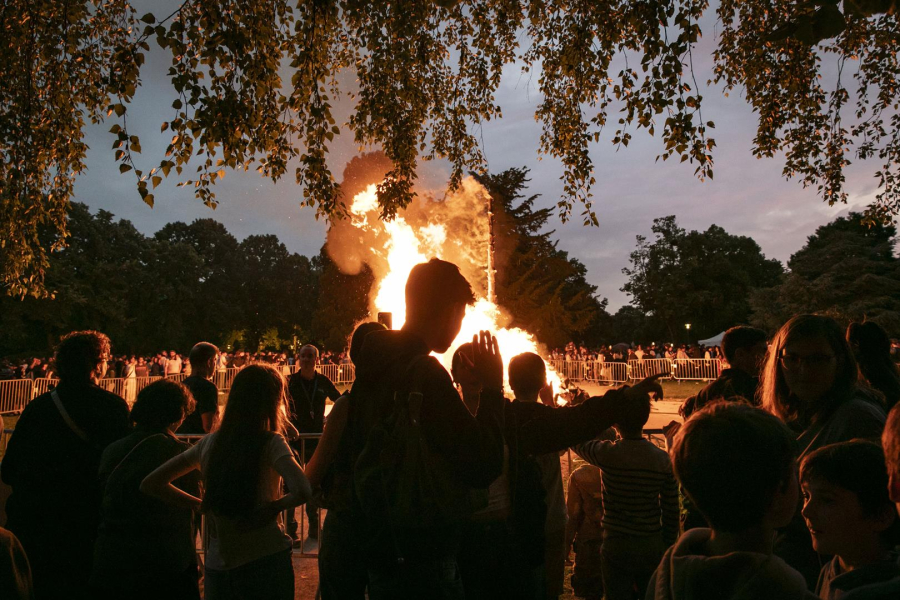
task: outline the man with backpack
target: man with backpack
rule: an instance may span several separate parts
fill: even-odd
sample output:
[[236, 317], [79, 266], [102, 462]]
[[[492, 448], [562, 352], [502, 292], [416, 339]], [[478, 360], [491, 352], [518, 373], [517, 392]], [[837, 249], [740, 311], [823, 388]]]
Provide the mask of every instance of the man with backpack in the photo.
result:
[[503, 366], [495, 338], [484, 330], [474, 341], [472, 371], [483, 385], [478, 413], [472, 416], [462, 402], [447, 371], [430, 353], [445, 353], [459, 333], [467, 305], [475, 301], [470, 286], [455, 265], [434, 258], [413, 268], [406, 284], [406, 321], [400, 331], [376, 331], [365, 338], [352, 395], [358, 401], [352, 408], [346, 433], [361, 441], [353, 479], [368, 546], [369, 596], [372, 600], [416, 598], [464, 598], [456, 557], [461, 524], [470, 512], [468, 490], [487, 487], [501, 472], [503, 461]]

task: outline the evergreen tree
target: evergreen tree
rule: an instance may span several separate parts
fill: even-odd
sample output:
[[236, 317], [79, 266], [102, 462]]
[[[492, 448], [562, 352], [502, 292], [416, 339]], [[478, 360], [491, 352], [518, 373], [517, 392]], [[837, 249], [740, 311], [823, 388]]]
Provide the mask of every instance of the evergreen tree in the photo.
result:
[[753, 322], [769, 331], [778, 328], [793, 315], [803, 313], [822, 313], [830, 315], [845, 324], [853, 320], [875, 320], [893, 335], [900, 335], [900, 260], [896, 251], [897, 237], [896, 227], [868, 223], [865, 217], [858, 213], [851, 213], [846, 217], [840, 217], [816, 230], [804, 247], [792, 255], [788, 263], [789, 272], [783, 277], [779, 285], [771, 289], [758, 291], [752, 296]]
[[530, 332], [540, 341], [552, 348], [561, 346], [573, 339], [595, 344], [603, 333], [596, 326], [606, 314], [607, 299], [596, 298], [596, 287], [586, 281], [586, 269], [582, 263], [557, 247], [557, 242], [550, 239], [554, 230], [544, 230], [553, 213], [553, 208], [537, 209], [534, 205], [539, 195], [523, 196], [528, 181], [528, 168], [513, 168], [495, 175], [473, 175], [491, 194], [494, 201], [497, 271], [497, 302], [514, 317], [510, 325]]
[[732, 326], [747, 322], [750, 315], [750, 294], [752, 289], [772, 287], [777, 284], [783, 268], [777, 260], [767, 259], [756, 242], [749, 237], [732, 235], [717, 225], [712, 225], [704, 232], [686, 231], [678, 226], [674, 215], [654, 220], [652, 230], [657, 238], [651, 243], [643, 236], [637, 236], [637, 248], [630, 256], [631, 266], [622, 270], [630, 279], [621, 289], [632, 296], [632, 303], [646, 314], [658, 321], [665, 329], [653, 332], [674, 341], [683, 340], [683, 325], [690, 322], [692, 339], [710, 337]]

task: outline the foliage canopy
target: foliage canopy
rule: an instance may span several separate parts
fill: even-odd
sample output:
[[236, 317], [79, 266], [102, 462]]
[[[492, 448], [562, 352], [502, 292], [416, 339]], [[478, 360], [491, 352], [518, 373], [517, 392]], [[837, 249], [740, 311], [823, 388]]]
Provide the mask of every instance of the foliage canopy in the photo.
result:
[[[495, 97], [504, 67], [514, 63], [537, 74], [540, 97], [535, 117], [542, 125], [539, 152], [559, 159], [565, 168], [558, 214], [566, 220], [577, 208], [585, 224], [596, 223], [590, 199], [594, 178], [589, 148], [613, 121], [612, 144], [627, 147], [635, 128], [662, 135], [661, 157], [691, 161], [699, 178], [713, 177], [713, 122], [702, 119], [702, 92], [693, 75], [693, 51], [701, 34], [698, 20], [709, 7], [708, 0], [229, 0], [184, 0], [172, 14], [137, 14], [129, 0], [8, 0], [0, 11], [0, 150], [0, 281], [9, 295], [43, 294], [48, 251], [66, 245], [66, 210], [76, 177], [85, 169], [85, 124], [112, 120], [113, 152], [121, 172], [133, 175], [139, 196], [152, 206], [154, 188], [173, 171], [205, 204], [215, 207], [214, 184], [230, 169], [254, 169], [276, 181], [292, 171], [308, 205], [327, 218], [339, 218], [345, 205], [327, 161], [330, 144], [340, 129], [331, 110], [343, 94], [341, 79], [357, 81], [348, 126], [358, 144], [380, 146], [395, 165], [379, 189], [383, 215], [388, 219], [412, 200], [418, 159], [444, 157], [451, 163], [451, 187], [469, 170], [484, 172], [478, 125], [503, 115]], [[877, 159], [879, 192], [871, 217], [888, 218], [900, 211], [900, 135], [897, 49], [900, 39], [895, 0], [721, 0], [716, 9], [721, 28], [715, 53], [715, 81], [742, 90], [760, 118], [753, 150], [758, 156], [785, 155], [785, 175], [817, 187], [829, 203], [845, 201], [844, 170], [852, 157]], [[141, 159], [141, 140], [128, 129], [129, 105], [141, 84], [141, 69], [152, 45], [171, 55], [172, 117], [161, 124], [161, 134], [172, 137], [164, 157]], [[836, 61], [839, 72], [854, 64], [853, 87], [844, 75], [829, 92], [818, 76], [825, 61]]]

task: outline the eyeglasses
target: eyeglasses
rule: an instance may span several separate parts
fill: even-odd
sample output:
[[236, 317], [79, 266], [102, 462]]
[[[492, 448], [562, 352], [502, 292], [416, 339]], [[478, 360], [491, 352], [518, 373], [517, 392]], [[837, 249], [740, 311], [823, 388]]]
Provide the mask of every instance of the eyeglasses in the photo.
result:
[[805, 356], [801, 356], [792, 354], [782, 354], [780, 357], [780, 362], [783, 368], [790, 371], [799, 370], [801, 363], [812, 369], [821, 369], [831, 364], [836, 358], [833, 354], [818, 353]]

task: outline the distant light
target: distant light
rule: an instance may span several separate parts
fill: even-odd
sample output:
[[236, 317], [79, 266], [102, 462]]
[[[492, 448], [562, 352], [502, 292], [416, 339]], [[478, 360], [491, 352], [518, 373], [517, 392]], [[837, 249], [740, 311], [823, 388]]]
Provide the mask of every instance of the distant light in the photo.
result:
[[691, 324], [689, 323], [687, 323], [684, 325], [686, 330], [690, 330], [691, 328]]

